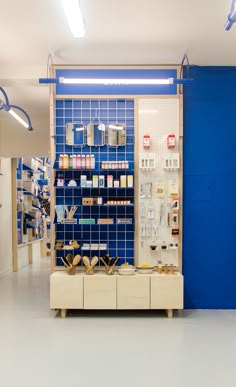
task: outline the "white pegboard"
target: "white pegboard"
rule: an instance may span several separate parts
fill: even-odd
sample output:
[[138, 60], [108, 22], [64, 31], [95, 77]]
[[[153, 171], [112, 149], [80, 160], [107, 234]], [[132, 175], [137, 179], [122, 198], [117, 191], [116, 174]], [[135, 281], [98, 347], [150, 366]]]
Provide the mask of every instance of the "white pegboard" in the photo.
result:
[[[178, 265], [178, 253], [179, 237], [172, 237], [172, 218], [174, 202], [175, 191], [179, 191], [179, 122], [179, 102], [177, 98], [139, 99], [138, 110], [139, 161], [139, 185], [138, 189], [139, 195], [138, 199], [139, 215], [139, 228], [138, 232], [139, 236], [139, 263], [146, 262], [155, 266], [160, 259], [165, 264], [171, 264]], [[169, 134], [174, 134], [176, 138], [176, 145], [174, 149], [167, 149], [167, 138]], [[143, 135], [150, 135], [151, 145], [149, 150], [143, 148]], [[156, 250], [152, 250], [150, 246], [157, 246]], [[150, 164], [155, 166], [150, 169]], [[145, 156], [148, 160], [145, 163]], [[154, 157], [154, 161], [149, 162]], [[166, 246], [166, 250], [161, 249]]]

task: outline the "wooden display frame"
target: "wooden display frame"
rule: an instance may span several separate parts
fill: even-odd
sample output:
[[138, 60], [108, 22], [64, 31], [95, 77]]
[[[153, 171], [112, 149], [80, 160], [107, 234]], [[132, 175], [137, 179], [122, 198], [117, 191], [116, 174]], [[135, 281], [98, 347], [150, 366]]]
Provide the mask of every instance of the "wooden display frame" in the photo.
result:
[[[55, 157], [55, 135], [54, 131], [55, 119], [55, 103], [56, 99], [106, 99], [129, 98], [134, 100], [134, 109], [135, 113], [134, 122], [135, 131], [137, 140], [138, 120], [138, 111], [137, 107], [139, 99], [156, 99], [157, 97], [162, 99], [175, 98], [179, 99], [179, 148], [180, 158], [179, 181], [179, 191], [180, 207], [179, 211], [180, 227], [179, 239], [178, 260], [178, 270], [182, 273], [182, 193], [183, 145], [183, 97], [180, 93], [180, 87], [177, 85], [177, 94], [173, 95], [126, 95], [57, 95], [56, 92], [55, 85], [50, 85], [50, 140], [51, 162], [51, 185], [50, 189], [51, 195], [51, 272], [58, 270], [66, 270], [62, 267], [55, 265], [55, 251], [53, 247], [55, 243], [55, 228], [53, 221], [55, 214], [54, 208], [55, 204], [54, 186], [55, 176], [55, 170], [53, 169], [53, 165]], [[171, 69], [177, 71], [178, 78], [180, 75], [181, 66], [158, 66], [154, 65], [144, 66], [145, 65], [137, 66], [88, 66], [80, 65], [76, 66], [70, 65], [54, 65], [50, 76], [55, 77], [56, 70], [63, 69], [79, 69], [83, 70], [94, 69], [98, 70], [105, 69], [113, 70], [120, 69], [149, 69], [166, 70]], [[138, 219], [137, 197], [138, 193], [138, 170], [136, 166], [134, 173], [135, 183], [135, 218]], [[134, 261], [137, 265], [137, 259], [138, 227], [135, 227], [135, 257]], [[135, 143], [135, 165], [138, 165], [138, 140]]]

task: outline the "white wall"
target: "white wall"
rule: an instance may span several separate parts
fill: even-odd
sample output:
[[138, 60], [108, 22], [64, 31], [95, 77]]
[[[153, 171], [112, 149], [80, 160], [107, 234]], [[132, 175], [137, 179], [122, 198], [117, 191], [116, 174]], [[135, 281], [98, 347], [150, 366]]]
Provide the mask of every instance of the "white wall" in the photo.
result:
[[0, 117], [0, 155], [7, 157], [34, 157], [49, 156], [49, 150], [50, 146], [49, 137], [49, 121], [46, 116], [42, 118], [37, 117], [34, 119], [33, 126], [34, 130], [31, 132], [26, 129], [8, 114], [3, 112], [3, 116]]
[[0, 208], [0, 275], [12, 270], [12, 206], [11, 197], [12, 199], [11, 191], [12, 193], [11, 184], [11, 159], [2, 157], [1, 160], [1, 169], [4, 176], [0, 176], [0, 204], [2, 204], [2, 208]]

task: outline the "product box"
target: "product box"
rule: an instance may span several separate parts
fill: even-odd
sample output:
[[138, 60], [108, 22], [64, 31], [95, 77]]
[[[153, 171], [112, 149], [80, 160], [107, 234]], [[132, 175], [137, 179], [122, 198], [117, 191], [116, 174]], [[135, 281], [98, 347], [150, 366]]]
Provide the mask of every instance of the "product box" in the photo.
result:
[[98, 175], [93, 175], [92, 180], [92, 184], [93, 188], [98, 188], [99, 180], [99, 179]]
[[86, 187], [87, 185], [87, 176], [85, 175], [81, 175], [81, 187]]
[[132, 224], [132, 218], [117, 218], [117, 224]]
[[133, 188], [133, 175], [128, 175], [127, 178], [127, 187], [129, 188]]
[[120, 178], [120, 185], [122, 188], [126, 188], [126, 175], [121, 175]]
[[114, 224], [114, 219], [112, 218], [98, 218], [97, 220], [97, 224], [103, 224], [105, 225], [110, 224]]
[[83, 197], [82, 200], [82, 205], [85, 206], [90, 206], [94, 204], [94, 199], [89, 197]]
[[105, 186], [105, 176], [103, 175], [99, 175], [99, 186], [100, 188], [104, 188]]
[[87, 225], [85, 224], [90, 225], [91, 224], [95, 224], [95, 219], [86, 219], [82, 218], [84, 219], [79, 219], [79, 224], [82, 224]]
[[93, 187], [92, 182], [92, 180], [87, 180], [86, 188], [87, 187], [88, 188], [92, 188]]
[[119, 180], [114, 180], [114, 188], [119, 188], [120, 184]]
[[113, 186], [113, 176], [112, 175], [108, 175], [107, 178], [107, 186], [108, 188], [112, 188]]

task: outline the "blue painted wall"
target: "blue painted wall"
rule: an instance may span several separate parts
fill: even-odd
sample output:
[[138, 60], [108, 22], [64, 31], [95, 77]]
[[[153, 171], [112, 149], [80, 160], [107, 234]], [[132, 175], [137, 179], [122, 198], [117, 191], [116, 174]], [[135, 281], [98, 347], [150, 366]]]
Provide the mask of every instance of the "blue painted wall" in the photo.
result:
[[236, 270], [236, 203], [235, 199], [236, 185], [236, 67], [191, 67], [190, 74], [194, 79], [193, 85], [185, 86], [184, 93], [184, 228], [183, 261], [185, 280], [185, 308], [217, 308], [221, 309], [236, 308], [236, 282], [235, 278]]

